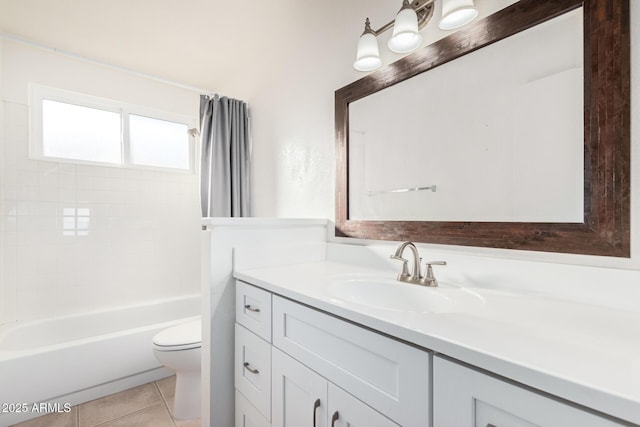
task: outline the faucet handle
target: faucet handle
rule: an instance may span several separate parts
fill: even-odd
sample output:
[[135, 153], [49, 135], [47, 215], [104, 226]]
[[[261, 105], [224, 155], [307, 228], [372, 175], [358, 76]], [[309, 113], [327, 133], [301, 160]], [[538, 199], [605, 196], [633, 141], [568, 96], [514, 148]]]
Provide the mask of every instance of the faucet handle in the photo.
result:
[[438, 287], [438, 282], [434, 275], [432, 268], [432, 265], [441, 265], [445, 266], [448, 264], [444, 261], [431, 261], [426, 263], [426, 272], [424, 277], [421, 282], [426, 286], [433, 287]]
[[447, 264], [447, 262], [445, 261], [430, 261], [426, 263], [427, 266], [434, 265], [439, 265], [446, 266]]
[[390, 258], [396, 260], [402, 261], [403, 262], [402, 266], [402, 270], [400, 274], [398, 276], [398, 281], [402, 278], [410, 277], [409, 271], [408, 268], [408, 260], [399, 256], [395, 255], [391, 255]]

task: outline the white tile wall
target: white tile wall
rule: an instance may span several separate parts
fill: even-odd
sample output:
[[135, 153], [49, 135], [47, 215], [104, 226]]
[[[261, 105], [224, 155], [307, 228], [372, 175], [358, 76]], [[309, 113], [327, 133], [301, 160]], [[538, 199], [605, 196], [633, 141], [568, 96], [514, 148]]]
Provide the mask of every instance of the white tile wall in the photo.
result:
[[56, 316], [190, 293], [199, 292], [200, 255], [200, 219], [197, 175], [68, 164], [28, 159], [28, 105], [4, 101], [3, 163], [0, 174], [2, 206], [0, 229], [2, 265], [0, 295], [0, 323]]

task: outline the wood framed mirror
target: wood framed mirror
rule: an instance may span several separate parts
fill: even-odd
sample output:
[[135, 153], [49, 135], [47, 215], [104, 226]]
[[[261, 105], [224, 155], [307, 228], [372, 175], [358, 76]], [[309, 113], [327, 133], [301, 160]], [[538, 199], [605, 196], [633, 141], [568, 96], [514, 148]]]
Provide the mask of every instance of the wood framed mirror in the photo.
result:
[[[622, 257], [630, 257], [630, 63], [629, 0], [558, 0], [552, 1], [522, 0], [483, 19], [336, 91], [335, 96], [336, 164], [336, 236], [379, 240], [410, 241], [439, 244], [472, 246]], [[393, 86], [515, 35], [581, 8], [583, 23], [583, 116], [584, 138], [582, 171], [583, 187], [581, 205], [582, 217], [574, 221], [539, 221], [467, 220], [440, 218], [436, 220], [368, 219], [354, 215], [350, 200], [350, 104], [384, 90], [395, 90]]]

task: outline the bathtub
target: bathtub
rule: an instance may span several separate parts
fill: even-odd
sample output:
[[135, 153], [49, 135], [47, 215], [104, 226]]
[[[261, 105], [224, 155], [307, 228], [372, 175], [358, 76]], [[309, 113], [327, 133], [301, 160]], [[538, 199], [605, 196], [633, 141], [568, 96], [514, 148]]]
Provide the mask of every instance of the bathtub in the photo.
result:
[[161, 366], [152, 353], [151, 340], [153, 335], [163, 329], [181, 322], [195, 319], [201, 312], [201, 295], [190, 295], [145, 304], [98, 312], [4, 325], [0, 326], [0, 410], [0, 426], [5, 426], [41, 415], [45, 412], [66, 411], [69, 405], [74, 405], [167, 376], [172, 373]]

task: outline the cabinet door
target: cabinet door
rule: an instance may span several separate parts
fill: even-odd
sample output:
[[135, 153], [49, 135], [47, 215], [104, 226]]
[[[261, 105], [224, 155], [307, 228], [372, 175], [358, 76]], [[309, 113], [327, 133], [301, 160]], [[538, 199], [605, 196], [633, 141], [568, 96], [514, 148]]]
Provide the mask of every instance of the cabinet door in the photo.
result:
[[235, 387], [262, 413], [264, 417], [270, 420], [271, 416], [271, 402], [270, 398], [271, 392], [271, 345], [239, 324], [235, 324]]
[[433, 399], [434, 427], [481, 427], [492, 426], [501, 427], [505, 426], [512, 427], [565, 427], [569, 426], [592, 427], [621, 427], [622, 425], [515, 385], [435, 356], [433, 376], [434, 382]]
[[[328, 399], [329, 405], [329, 412], [328, 412], [330, 427], [401, 427], [381, 414], [333, 384], [329, 383], [328, 388], [329, 395]], [[428, 422], [425, 420], [425, 427]]]
[[327, 381], [314, 372], [277, 349], [273, 347], [272, 352], [272, 426], [277, 427], [327, 427]]

